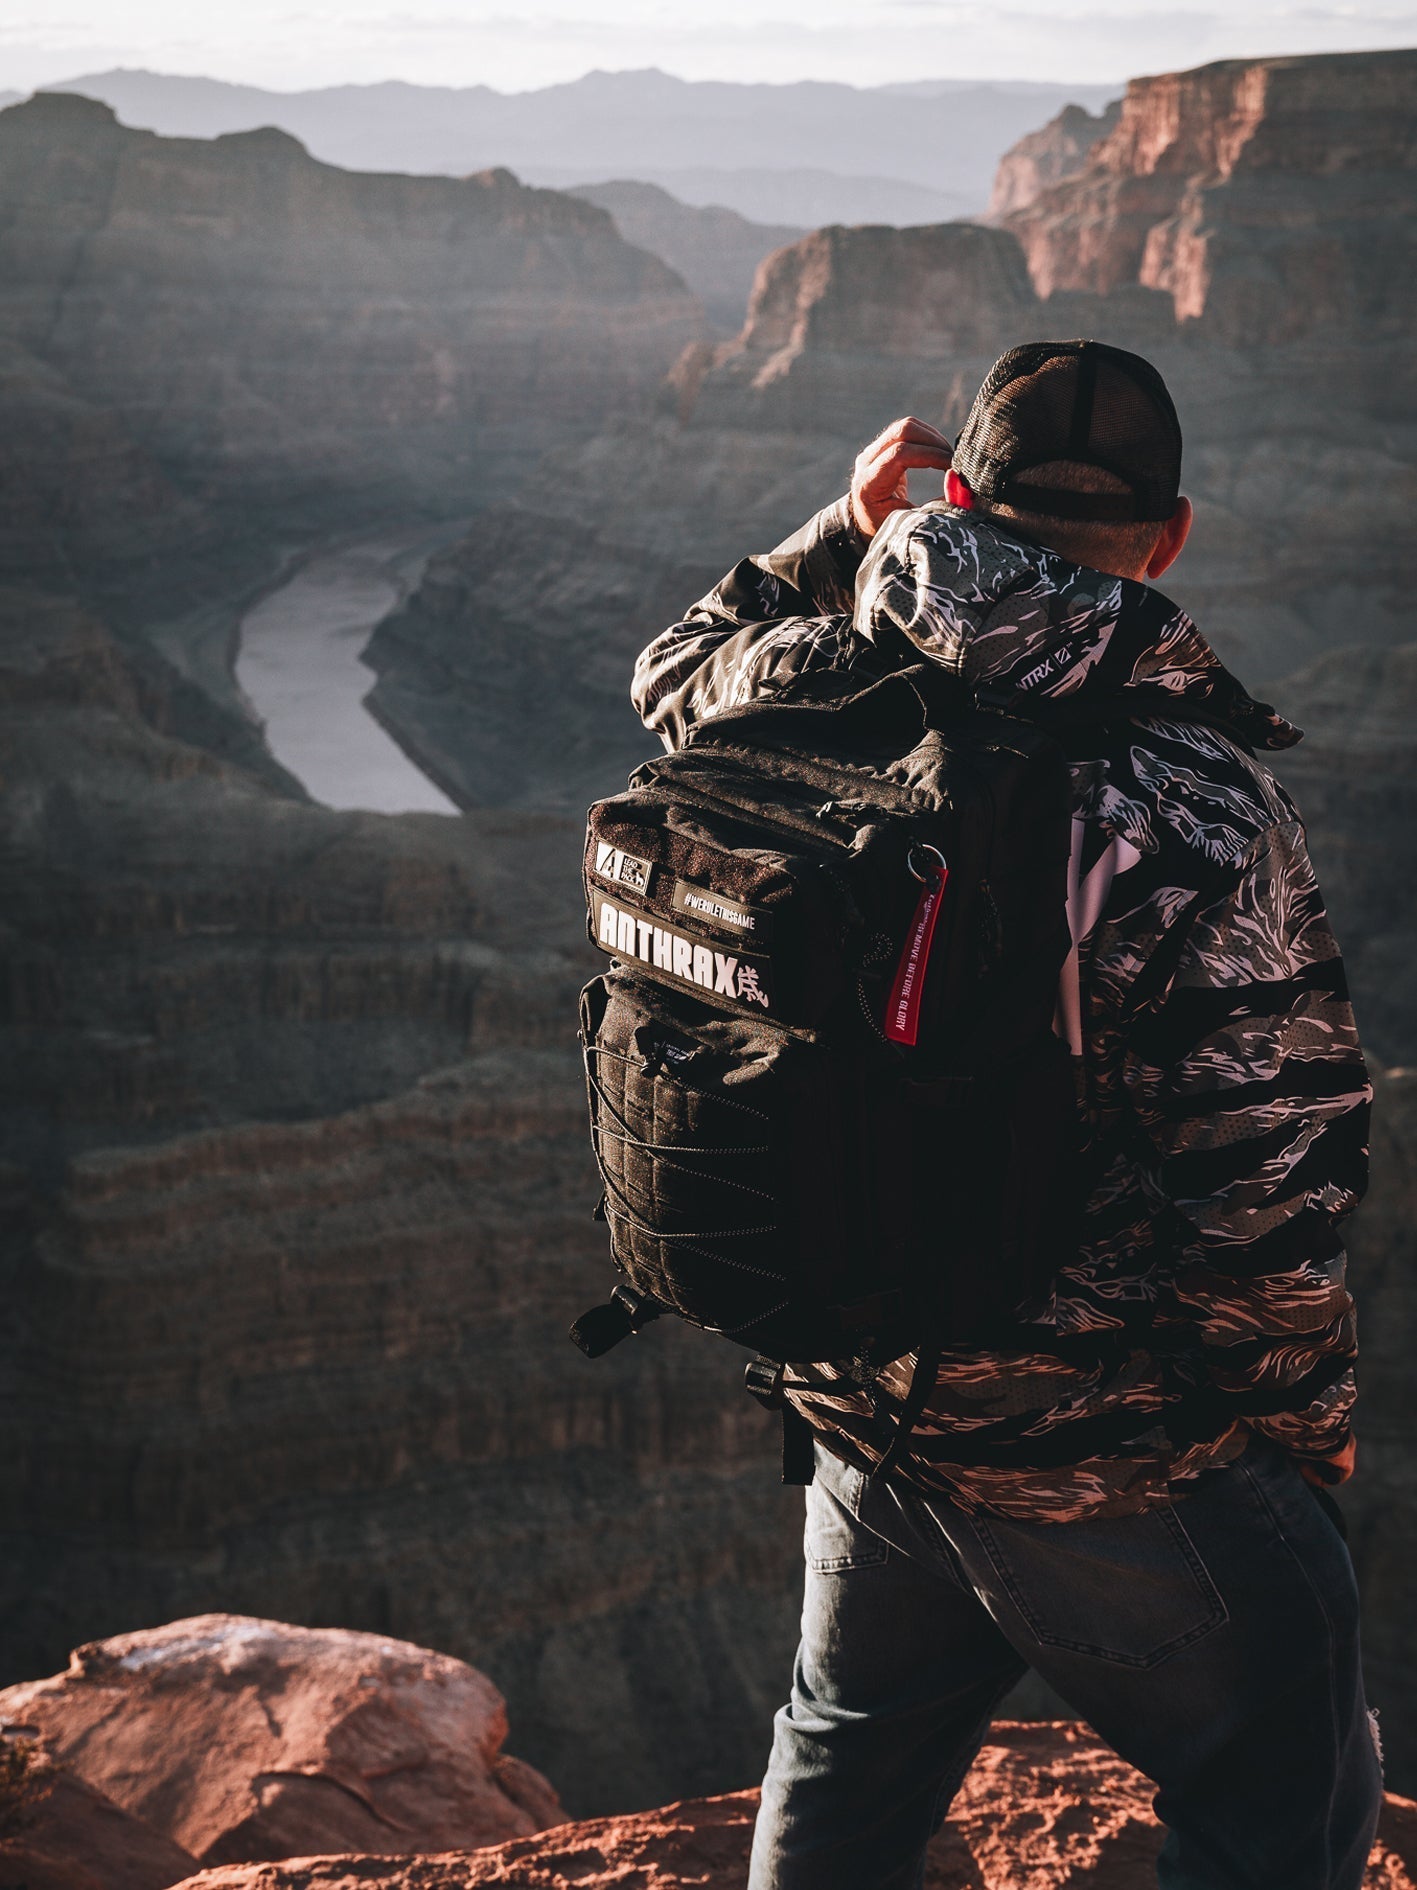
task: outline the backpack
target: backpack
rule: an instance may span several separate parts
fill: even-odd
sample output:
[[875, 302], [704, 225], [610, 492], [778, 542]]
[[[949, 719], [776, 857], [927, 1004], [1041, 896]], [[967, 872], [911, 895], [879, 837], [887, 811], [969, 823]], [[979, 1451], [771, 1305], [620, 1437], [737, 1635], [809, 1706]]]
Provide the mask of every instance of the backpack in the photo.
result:
[[581, 994], [581, 1029], [591, 1129], [618, 1284], [570, 1333], [591, 1358], [668, 1312], [753, 1350], [748, 1389], [780, 1409], [784, 1365], [832, 1360], [867, 1387], [889, 1361], [915, 1351], [919, 1365], [890, 1449], [892, 1462], [920, 1410], [944, 1345], [985, 1344], [1012, 1329], [1078, 1249], [1079, 1108], [1069, 1052], [1053, 1030], [1060, 972], [1071, 946], [1066, 909], [1072, 807], [1067, 755], [1052, 733], [971, 697], [933, 666], [918, 665], [851, 693], [754, 703], [697, 725], [684, 748], [638, 768], [625, 792], [589, 809], [584, 869], [590, 939], [613, 961]]

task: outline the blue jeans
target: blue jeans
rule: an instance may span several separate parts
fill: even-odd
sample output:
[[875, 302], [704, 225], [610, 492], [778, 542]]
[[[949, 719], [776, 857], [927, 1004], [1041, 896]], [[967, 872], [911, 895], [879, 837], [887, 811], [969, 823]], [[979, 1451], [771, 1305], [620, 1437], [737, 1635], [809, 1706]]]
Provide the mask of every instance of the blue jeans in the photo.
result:
[[748, 1890], [919, 1890], [925, 1849], [974, 1759], [997, 1705], [1031, 1665], [1099, 1735], [1157, 1785], [1156, 1811], [1168, 1830], [1157, 1873], [1164, 1890], [1359, 1890], [1377, 1821], [1382, 1786], [1360, 1672], [1357, 1593], [1347, 1549], [1289, 1458], [1259, 1439], [1235, 1463], [1201, 1477], [1171, 1506], [1112, 1520], [1033, 1524], [965, 1514], [947, 1500], [881, 1484], [817, 1449], [817, 1480], [807, 1493], [806, 1598], [790, 1703], [779, 1711], [753, 1847]]

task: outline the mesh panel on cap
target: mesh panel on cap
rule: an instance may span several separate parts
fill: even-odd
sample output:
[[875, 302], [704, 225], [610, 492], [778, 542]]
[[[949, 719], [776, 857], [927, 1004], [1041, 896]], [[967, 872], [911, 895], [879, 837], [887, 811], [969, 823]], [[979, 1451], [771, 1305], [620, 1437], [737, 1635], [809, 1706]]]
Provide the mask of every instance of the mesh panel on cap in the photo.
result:
[[[1045, 516], [1105, 520], [1161, 521], [1173, 515], [1179, 492], [1181, 433], [1174, 406], [1159, 372], [1140, 357], [1095, 341], [1037, 342], [1008, 351], [992, 368], [974, 402], [953, 454], [954, 467], [985, 503], [1002, 503]], [[1028, 469], [1062, 461], [1079, 462], [1109, 471], [1128, 487], [1127, 494], [1083, 494], [1028, 484]]]

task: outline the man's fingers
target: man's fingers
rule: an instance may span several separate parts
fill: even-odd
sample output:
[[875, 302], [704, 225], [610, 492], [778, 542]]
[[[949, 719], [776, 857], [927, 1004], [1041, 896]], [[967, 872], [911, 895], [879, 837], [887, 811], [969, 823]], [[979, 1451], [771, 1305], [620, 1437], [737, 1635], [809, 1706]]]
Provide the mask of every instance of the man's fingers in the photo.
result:
[[865, 495], [893, 489], [907, 471], [916, 468], [948, 469], [952, 462], [952, 451], [947, 442], [943, 445], [899, 443], [890, 447], [863, 466], [859, 462], [853, 485]]
[[892, 511], [908, 506], [906, 478], [912, 468], [948, 469], [952, 462], [952, 444], [941, 431], [914, 416], [905, 416], [888, 427], [858, 454], [853, 471], [851, 495], [853, 516], [859, 531], [869, 537]]
[[914, 416], [907, 416], [893, 423], [864, 447], [857, 456], [856, 463], [858, 467], [876, 460], [903, 444], [931, 446], [947, 451], [952, 450], [950, 439], [938, 429]]
[[903, 416], [881, 432], [866, 450], [870, 451], [888, 442], [905, 441], [920, 443], [950, 445], [949, 439], [939, 429], [915, 416]]

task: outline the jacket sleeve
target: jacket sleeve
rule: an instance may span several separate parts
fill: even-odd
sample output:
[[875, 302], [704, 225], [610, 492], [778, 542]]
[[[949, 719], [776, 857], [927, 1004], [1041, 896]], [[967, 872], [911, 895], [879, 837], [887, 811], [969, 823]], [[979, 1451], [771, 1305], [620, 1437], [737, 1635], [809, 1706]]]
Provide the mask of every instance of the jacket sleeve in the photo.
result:
[[856, 573], [866, 548], [851, 520], [848, 498], [827, 507], [773, 551], [744, 559], [706, 596], [651, 643], [637, 661], [630, 695], [636, 711], [671, 751], [682, 744], [689, 728], [704, 719], [786, 688], [801, 674], [872, 665], [873, 650], [852, 628]]
[[1187, 1359], [1223, 1414], [1243, 1419], [1298, 1457], [1326, 1459], [1346, 1445], [1354, 1393], [1355, 1325], [1338, 1228], [1366, 1190], [1370, 1091], [1337, 946], [1317, 887], [1299, 821], [1272, 827], [1236, 864], [1231, 880], [1191, 920], [1165, 1002], [1134, 1031], [1127, 1075], [1137, 1110], [1160, 1157], [1155, 1182], [1180, 1215], [1183, 1251], [1157, 1314], [1188, 1329]]

